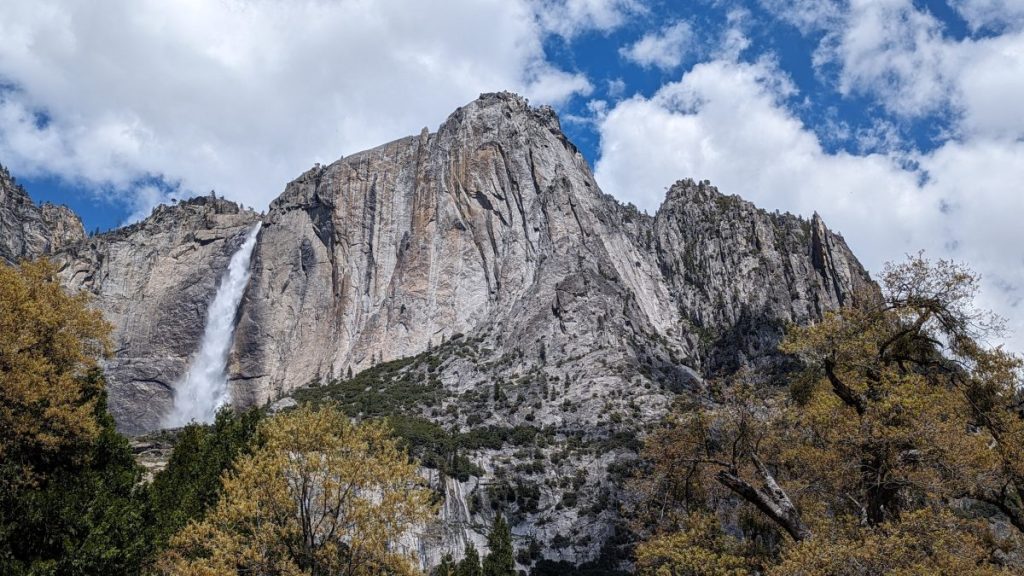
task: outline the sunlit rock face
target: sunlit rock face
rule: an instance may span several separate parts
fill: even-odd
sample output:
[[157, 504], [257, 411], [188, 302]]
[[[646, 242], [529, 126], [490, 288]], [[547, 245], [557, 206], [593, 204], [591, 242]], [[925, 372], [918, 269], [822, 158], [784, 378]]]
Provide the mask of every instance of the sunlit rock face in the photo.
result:
[[[564, 135], [551, 108], [530, 108], [524, 99], [506, 93], [485, 95], [457, 111], [434, 133], [420, 133], [309, 171], [290, 184], [270, 208], [254, 257], [254, 273], [241, 309], [231, 371], [237, 400], [258, 405], [318, 378], [331, 378], [384, 361], [418, 353], [456, 334], [489, 333], [495, 354], [515, 348], [530, 357], [574, 358], [601, 349], [605, 364], [649, 360], [655, 370], [681, 387], [694, 383], [696, 374], [730, 367], [771, 353], [785, 322], [806, 322], [850, 299], [866, 275], [843, 241], [820, 222], [767, 213], [735, 197], [724, 196], [711, 186], [683, 180], [672, 187], [662, 208], [652, 217], [623, 206], [599, 190], [586, 162]], [[611, 378], [608, 370], [574, 360], [574, 377]]]
[[17, 184], [6, 169], [0, 165], [0, 261], [15, 263], [24, 259], [32, 259], [49, 254], [66, 246], [85, 239], [85, 233], [81, 221], [76, 214], [67, 207], [46, 203], [36, 205], [21, 186]]
[[137, 224], [92, 237], [63, 249], [55, 255], [63, 282], [73, 290], [85, 290], [94, 295], [93, 302], [113, 325], [114, 356], [106, 362], [109, 407], [121, 431], [134, 434], [157, 429], [171, 408], [174, 387], [182, 380], [190, 361], [198, 351], [206, 323], [207, 311], [231, 259], [259, 219], [258, 214], [223, 199], [200, 197], [176, 205], [158, 207], [150, 217]]
[[[704, 389], [707, 380], [749, 365], [768, 378], [789, 368], [776, 348], [787, 322], [808, 323], [876, 288], [843, 241], [820, 221], [764, 211], [703, 181], [681, 180], [671, 187], [661, 208], [650, 216], [601, 193], [585, 160], [563, 134], [554, 111], [505, 93], [485, 95], [454, 112], [441, 126], [307, 171], [289, 185], [264, 217], [225, 201], [206, 197], [160, 209], [140, 224], [70, 245], [57, 252], [64, 279], [71, 288], [89, 290], [115, 328], [116, 353], [107, 366], [111, 409], [121, 429], [134, 434], [159, 427], [207, 326], [208, 310], [230, 261], [258, 221], [262, 221], [235, 321], [226, 372], [234, 405], [288, 405], [306, 384], [356, 374], [380, 362], [422, 355], [377, 385], [387, 402], [406, 403], [413, 414], [463, 434], [490, 426], [527, 433], [462, 451], [479, 473], [461, 481], [426, 471], [445, 498], [441, 519], [407, 543], [428, 567], [449, 551], [459, 555], [466, 541], [482, 545], [497, 508], [508, 514], [518, 549], [536, 541], [542, 558], [580, 563], [614, 552], [621, 529], [616, 503], [623, 488], [622, 477], [647, 426], [658, 421], [675, 399]], [[388, 385], [414, 382], [431, 386], [430, 402], [416, 403]]]
[[676, 397], [700, 390], [707, 378], [727, 374], [746, 364], [769, 376], [787, 370], [786, 359], [775, 351], [787, 322], [807, 323], [875, 288], [844, 242], [820, 220], [768, 213], [705, 182], [677, 181], [655, 216], [642, 213], [601, 193], [585, 160], [565, 137], [553, 112], [506, 93], [485, 95], [453, 113], [436, 132], [424, 132], [312, 169], [297, 178], [271, 206], [253, 256], [253, 273], [240, 308], [229, 372], [237, 405], [261, 405], [315, 381], [328, 381], [386, 361], [429, 352], [434, 371], [416, 372], [412, 378], [437, 383], [442, 400], [420, 408], [420, 414], [450, 430], [527, 427], [547, 430], [543, 444], [472, 449], [467, 454], [485, 474], [461, 484], [437, 477], [437, 488], [447, 494], [443, 518], [412, 544], [427, 567], [470, 541], [481, 545], [496, 508], [509, 512], [518, 547], [536, 540], [544, 558], [580, 563], [606, 555], [616, 539], [621, 478], [609, 471], [630, 458], [645, 427], [659, 420]]

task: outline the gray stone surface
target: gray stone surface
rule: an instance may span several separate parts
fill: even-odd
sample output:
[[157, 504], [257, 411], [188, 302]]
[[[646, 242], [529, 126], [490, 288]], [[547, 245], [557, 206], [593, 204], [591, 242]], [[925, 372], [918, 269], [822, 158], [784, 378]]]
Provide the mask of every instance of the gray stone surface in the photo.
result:
[[83, 240], [85, 233], [80, 219], [69, 208], [48, 203], [37, 206], [20, 185], [15, 182], [5, 167], [0, 166], [0, 260], [10, 263], [15, 263], [23, 259], [32, 259], [49, 254], [65, 246]]
[[[466, 454], [485, 474], [462, 482], [433, 475], [432, 482], [445, 497], [440, 519], [408, 542], [429, 566], [448, 550], [459, 555], [468, 540], [481, 546], [497, 505], [509, 513], [518, 546], [537, 540], [546, 559], [582, 562], [597, 558], [616, 534], [621, 480], [611, 470], [634, 457], [636, 443], [677, 398], [704, 389], [707, 380], [747, 365], [770, 377], [788, 368], [775, 349], [786, 324], [815, 321], [826, 311], [855, 301], [859, 291], [876, 289], [841, 237], [820, 220], [766, 212], [705, 182], [677, 181], [655, 215], [644, 214], [601, 193], [584, 158], [565, 137], [551, 108], [532, 108], [517, 95], [488, 94], [456, 111], [439, 127], [310, 170], [291, 183], [266, 214], [252, 260], [252, 276], [241, 305], [229, 367], [233, 398], [237, 406], [266, 405], [315, 380], [326, 381], [384, 362], [430, 351], [431, 380], [443, 390], [443, 399], [419, 413], [450, 430], [527, 426], [547, 429], [544, 444], [472, 450]], [[160, 209], [140, 224], [65, 247], [59, 253], [67, 285], [90, 291], [116, 329], [117, 353], [108, 366], [111, 407], [122, 429], [133, 434], [154, 429], [170, 403], [171, 389], [199, 344], [208, 304], [232, 252], [260, 216], [223, 201], [206, 198]], [[494, 500], [509, 485], [528, 499]], [[39, 244], [30, 221], [21, 246]]]
[[149, 218], [140, 223], [90, 238], [86, 241], [66, 247], [55, 255], [65, 284], [73, 290], [84, 290], [94, 295], [93, 302], [113, 325], [114, 356], [106, 363], [110, 409], [121, 430], [132, 435], [157, 429], [173, 398], [172, 389], [187, 368], [190, 357], [196, 352], [205, 325], [206, 311], [231, 257], [260, 216], [229, 201], [207, 197], [200, 197], [172, 206], [159, 206]]
[[455, 112], [434, 135], [426, 131], [306, 172], [272, 204], [254, 255], [253, 277], [241, 308], [231, 367], [235, 399], [244, 404], [262, 404], [317, 378], [328, 379], [384, 361], [417, 353], [455, 334], [486, 333], [495, 353], [513, 349], [535, 358], [542, 347], [554, 359], [598, 354], [605, 363], [645, 361], [681, 387], [698, 382], [688, 370], [710, 373], [771, 352], [785, 322], [805, 322], [846, 301], [867, 277], [842, 240], [820, 222], [764, 212], [738, 198], [721, 195], [709, 184], [678, 181], [655, 217], [636, 212], [600, 192], [584, 159], [563, 135], [553, 110], [530, 108], [522, 98], [505, 93], [486, 95]]
[[[821, 220], [769, 213], [707, 184], [684, 179], [673, 186], [654, 217], [622, 205], [600, 191], [584, 159], [562, 133], [554, 113], [509, 94], [489, 94], [458, 110], [434, 133], [424, 132], [306, 171], [272, 204], [254, 255], [254, 273], [241, 307], [230, 369], [234, 397], [239, 404], [264, 404], [314, 380], [326, 381], [382, 362], [449, 345], [436, 353], [438, 376], [447, 395], [441, 406], [425, 407], [422, 414], [449, 429], [527, 425], [557, 430], [553, 445], [526, 451], [510, 447], [472, 452], [471, 457], [487, 473], [464, 484], [438, 477], [436, 487], [446, 495], [442, 521], [423, 532], [415, 547], [429, 566], [448, 550], [459, 555], [467, 540], [481, 545], [494, 514], [488, 497], [499, 482], [534, 494], [536, 506], [503, 502], [520, 546], [537, 539], [548, 559], [579, 563], [597, 558], [614, 533], [618, 516], [613, 505], [620, 489], [607, 467], [632, 456], [629, 439], [643, 435], [678, 395], [700, 390], [706, 379], [748, 364], [770, 375], [785, 369], [785, 360], [775, 350], [787, 322], [810, 322], [874, 286], [841, 237], [828, 230]], [[519, 470], [537, 458], [546, 463], [544, 472]], [[504, 398], [493, 399], [495, 385]], [[575, 504], [562, 505], [570, 493]]]

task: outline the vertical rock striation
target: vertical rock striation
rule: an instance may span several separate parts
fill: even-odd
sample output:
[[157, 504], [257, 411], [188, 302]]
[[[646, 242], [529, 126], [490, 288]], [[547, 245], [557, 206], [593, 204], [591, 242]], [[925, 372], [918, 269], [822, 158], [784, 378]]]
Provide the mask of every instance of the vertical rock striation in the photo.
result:
[[[510, 446], [481, 448], [469, 453], [485, 476], [464, 485], [440, 477], [438, 486], [453, 500], [444, 509], [460, 518], [425, 533], [417, 547], [429, 566], [445, 551], [459, 553], [466, 540], [481, 542], [496, 506], [509, 512], [518, 542], [538, 541], [547, 559], [581, 562], [598, 558], [616, 533], [617, 512], [607, 505], [621, 487], [608, 471], [635, 449], [635, 436], [661, 417], [676, 396], [701, 390], [705, 379], [751, 364], [770, 376], [788, 368], [776, 348], [787, 322], [807, 323], [875, 288], [841, 237], [828, 230], [820, 219], [768, 213], [705, 182], [677, 181], [653, 217], [601, 193], [583, 157], [565, 137], [551, 108], [532, 108], [517, 95], [487, 94], [453, 113], [436, 133], [424, 132], [312, 169], [293, 181], [271, 206], [254, 253], [253, 275], [241, 306], [230, 368], [234, 400], [241, 405], [260, 405], [314, 381], [327, 381], [380, 363], [433, 350], [425, 377], [442, 388], [442, 401], [421, 407], [420, 414], [449, 430], [538, 429], [553, 431], [543, 447], [535, 444], [526, 452], [549, 463], [543, 473]], [[574, 441], [591, 448], [569, 450]]]
[[[614, 348], [613, 355], [662, 357], [658, 366], [680, 383], [694, 379], [690, 371], [670, 366], [670, 355], [697, 372], [712, 373], [772, 353], [785, 322], [806, 322], [847, 301], [869, 279], [841, 238], [826, 229], [818, 217], [810, 223], [788, 215], [769, 214], [738, 198], [725, 196], [706, 183], [678, 182], [654, 218], [623, 206], [600, 191], [584, 159], [564, 135], [551, 108], [531, 108], [517, 95], [489, 93], [455, 112], [435, 133], [424, 132], [312, 169], [293, 182], [271, 206], [255, 255], [254, 278], [243, 302], [231, 371], [237, 399], [258, 405], [318, 378], [329, 378], [379, 362], [418, 353], [456, 334], [490, 330], [536, 354], [542, 341], [553, 354], [570, 356], [599, 347]], [[629, 337], [644, 341], [627, 353]]]
[[225, 200], [208, 197], [200, 197], [172, 206], [159, 206], [149, 218], [140, 223], [89, 238], [86, 242], [71, 245], [56, 254], [64, 283], [74, 290], [84, 290], [94, 294], [94, 303], [114, 326], [115, 353], [106, 366], [110, 410], [122, 431], [133, 434], [156, 429], [171, 406], [173, 387], [185, 372], [190, 359], [198, 350], [209, 305], [230, 259], [259, 218], [258, 214]]

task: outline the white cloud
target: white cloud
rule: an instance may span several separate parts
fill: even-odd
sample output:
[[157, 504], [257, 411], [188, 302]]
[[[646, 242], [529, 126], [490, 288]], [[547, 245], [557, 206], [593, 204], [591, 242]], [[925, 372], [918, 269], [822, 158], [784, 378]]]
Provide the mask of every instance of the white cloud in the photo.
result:
[[668, 71], [678, 68], [682, 64], [683, 58], [690, 50], [693, 39], [693, 32], [690, 24], [684, 21], [680, 21], [655, 32], [648, 33], [631, 45], [620, 49], [620, 55], [626, 59], [646, 68], [655, 67]]
[[817, 54], [817, 64], [834, 63], [839, 65], [839, 91], [844, 94], [864, 94], [876, 96], [892, 112], [907, 116], [921, 116], [933, 113], [949, 103], [949, 85], [956, 80], [954, 73], [959, 66], [950, 45], [943, 40], [942, 23], [930, 14], [916, 9], [910, 0], [853, 0], [843, 18], [837, 22]]
[[830, 26], [838, 21], [842, 13], [842, 2], [838, 0], [759, 0], [760, 5], [786, 22], [796, 27], [805, 34], [816, 31]]
[[895, 150], [872, 154], [830, 153], [824, 149], [815, 133], [790, 111], [786, 104], [794, 89], [770, 59], [750, 63], [721, 59], [696, 65], [678, 81], [665, 85], [649, 99], [638, 96], [619, 102], [600, 118], [601, 152], [595, 175], [605, 191], [653, 212], [661, 204], [666, 188], [679, 178], [709, 179], [725, 193], [740, 195], [765, 208], [786, 210], [808, 216], [818, 210], [833, 228], [843, 233], [854, 251], [870, 269], [879, 270], [882, 263], [925, 248], [932, 257], [952, 257], [972, 264], [984, 277], [984, 303], [1010, 318], [1017, 349], [1024, 347], [1024, 309], [1018, 307], [1024, 287], [1024, 230], [1017, 221], [1024, 212], [1024, 198], [1016, 188], [1024, 178], [1024, 143], [986, 137], [950, 142], [927, 154]]
[[970, 28], [975, 31], [985, 28], [1004, 30], [1008, 28], [1018, 28], [1024, 26], [1024, 3], [1019, 0], [951, 0], [950, 4], [956, 9], [967, 22]]
[[1006, 113], [1024, 100], [1024, 4], [1003, 2], [999, 0], [965, 0], [956, 4], [975, 27], [998, 25], [1003, 34], [956, 40], [947, 35], [943, 23], [931, 14], [915, 6], [911, 0], [853, 0], [843, 13], [817, 23], [828, 32], [816, 55], [817, 66], [834, 65], [838, 68], [838, 87], [841, 93], [865, 95], [876, 99], [886, 110], [900, 117], [918, 118], [936, 114], [950, 114], [958, 120], [958, 128], [970, 135], [1016, 138], [1024, 134], [1024, 116]]
[[571, 39], [582, 32], [592, 30], [608, 32], [622, 25], [632, 16], [646, 12], [646, 8], [640, 0], [532, 0], [537, 16], [538, 21], [545, 30], [567, 39]]
[[626, 92], [626, 83], [621, 77], [607, 81], [607, 93], [610, 98], [619, 98]]
[[[192, 0], [170, 3], [157, 0], [109, 0], [102, 8], [71, 0], [9, 0], [0, 5], [0, 85], [14, 86], [0, 92], [0, 160], [20, 175], [52, 174], [97, 187], [118, 189], [141, 209], [153, 202], [153, 189], [133, 188], [135, 181], [160, 176], [188, 191], [217, 190], [228, 197], [261, 207], [280, 192], [286, 182], [316, 162], [324, 162], [437, 124], [456, 107], [487, 91], [510, 89], [523, 93], [536, 103], [560, 103], [574, 94], [589, 94], [593, 88], [583, 75], [559, 69], [547, 62], [542, 45], [544, 32], [530, 0], [453, 0], [442, 5], [406, 0], [294, 0]], [[571, 2], [571, 10], [585, 18], [577, 26], [610, 26], [617, 2]]]

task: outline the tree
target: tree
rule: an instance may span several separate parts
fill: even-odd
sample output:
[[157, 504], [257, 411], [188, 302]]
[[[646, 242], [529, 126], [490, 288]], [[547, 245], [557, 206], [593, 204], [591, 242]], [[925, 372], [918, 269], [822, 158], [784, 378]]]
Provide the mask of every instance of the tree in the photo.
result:
[[445, 553], [442, 558], [440, 563], [433, 572], [434, 576], [456, 576], [456, 568], [457, 568], [451, 553]]
[[171, 540], [171, 548], [161, 561], [161, 569], [168, 574], [194, 573], [329, 574], [415, 573], [410, 553], [404, 553], [397, 542], [413, 525], [430, 517], [429, 491], [422, 487], [414, 463], [400, 450], [385, 423], [354, 424], [343, 414], [330, 406], [316, 409], [305, 406], [263, 421], [259, 429], [261, 444], [251, 455], [243, 456], [223, 479], [223, 495], [202, 521], [193, 522]]
[[668, 574], [682, 576], [744, 576], [751, 573], [751, 564], [747, 559], [744, 543], [724, 533], [713, 516], [698, 512], [689, 518], [685, 529], [660, 535], [639, 545], [636, 551], [637, 573], [655, 575]]
[[71, 296], [64, 292], [55, 278], [53, 265], [43, 262], [24, 263], [16, 268], [0, 265], [0, 428], [4, 432], [0, 448], [0, 574], [137, 574], [150, 549], [144, 534], [139, 489], [141, 474], [126, 440], [116, 432], [114, 423], [106, 409], [105, 383], [97, 365], [97, 356], [106, 352], [109, 327], [98, 313], [88, 308], [86, 295]]
[[[1020, 359], [982, 343], [999, 329], [998, 320], [972, 306], [978, 280], [966, 268], [947, 262], [931, 263], [919, 255], [904, 264], [886, 267], [883, 293], [861, 295], [859, 306], [830, 313], [816, 325], [790, 328], [781, 350], [798, 358], [805, 368], [791, 378], [788, 395], [777, 394], [746, 373], [714, 387], [714, 397], [677, 414], [650, 442], [651, 472], [638, 485], [642, 503], [639, 513], [653, 525], [652, 542], [686, 530], [695, 514], [729, 508], [763, 523], [744, 528], [747, 543], [759, 543], [760, 550], [747, 549], [748, 558], [780, 574], [899, 573], [992, 573], [996, 547], [1021, 550], [1021, 533], [998, 537], [976, 516], [1002, 516], [1020, 532], [1024, 526], [1024, 426], [1021, 413]], [[731, 545], [705, 538], [702, 550], [720, 557], [738, 550]], [[845, 554], [857, 566], [880, 566], [852, 572], [838, 569]], [[692, 557], [693, 538], [680, 542], [685, 543]]]
[[504, 517], [499, 512], [488, 536], [488, 547], [489, 551], [483, 562], [483, 576], [516, 576], [515, 567], [514, 552], [510, 528]]
[[101, 424], [96, 416], [102, 399], [103, 381], [90, 375], [97, 366], [97, 358], [109, 352], [110, 327], [99, 312], [88, 308], [86, 294], [68, 295], [55, 278], [55, 269], [49, 261], [24, 262], [17, 268], [0, 264], [0, 381], [0, 430], [4, 430], [4, 440], [0, 445], [0, 458], [8, 479], [20, 485], [32, 484], [44, 479], [48, 472], [71, 463], [81, 462], [101, 433]]
[[456, 569], [456, 576], [482, 576], [483, 573], [478, 552], [472, 542], [468, 542], [466, 545], [464, 556], [459, 562]]
[[261, 411], [254, 409], [237, 415], [230, 407], [219, 411], [213, 425], [189, 424], [177, 435], [173, 451], [165, 468], [156, 475], [147, 490], [147, 517], [150, 533], [150, 539], [157, 548], [163, 548], [172, 536], [183, 528], [189, 521], [200, 519], [207, 510], [216, 504], [222, 493], [221, 476], [231, 468], [239, 456], [251, 453], [255, 440], [255, 433], [262, 416]]

